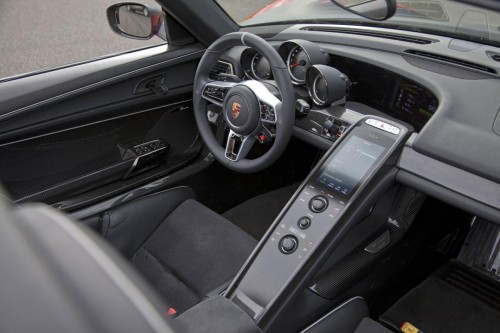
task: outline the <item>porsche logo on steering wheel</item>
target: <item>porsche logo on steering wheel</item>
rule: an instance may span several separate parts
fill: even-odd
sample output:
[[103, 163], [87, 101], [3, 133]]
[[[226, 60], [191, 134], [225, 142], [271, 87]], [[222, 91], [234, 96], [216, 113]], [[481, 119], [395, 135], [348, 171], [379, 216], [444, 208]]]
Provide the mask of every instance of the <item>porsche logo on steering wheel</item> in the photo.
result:
[[241, 108], [241, 104], [237, 103], [238, 102], [234, 102], [232, 103], [231, 112], [234, 119], [235, 119], [239, 117]]

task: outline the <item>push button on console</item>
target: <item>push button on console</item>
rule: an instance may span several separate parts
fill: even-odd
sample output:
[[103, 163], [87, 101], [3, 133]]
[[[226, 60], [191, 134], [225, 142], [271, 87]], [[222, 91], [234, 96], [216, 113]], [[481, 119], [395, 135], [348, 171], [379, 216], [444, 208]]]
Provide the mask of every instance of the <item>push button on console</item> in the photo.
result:
[[302, 217], [298, 220], [297, 225], [302, 229], [307, 229], [311, 224], [311, 219], [308, 217]]
[[297, 249], [298, 245], [298, 241], [296, 237], [292, 235], [286, 235], [280, 240], [279, 247], [280, 251], [285, 254], [290, 254], [294, 252]]
[[325, 211], [328, 206], [328, 200], [325, 196], [319, 195], [317, 195], [310, 200], [309, 205], [310, 210], [316, 213], [319, 213]]

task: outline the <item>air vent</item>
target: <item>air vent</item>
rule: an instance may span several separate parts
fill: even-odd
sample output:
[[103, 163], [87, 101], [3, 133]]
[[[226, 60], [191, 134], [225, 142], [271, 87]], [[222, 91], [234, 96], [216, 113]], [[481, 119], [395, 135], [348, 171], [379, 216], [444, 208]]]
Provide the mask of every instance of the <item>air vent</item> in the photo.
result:
[[233, 74], [233, 67], [231, 63], [226, 62], [219, 60], [212, 70], [209, 73], [209, 78], [213, 80], [217, 80], [218, 79], [218, 75], [222, 73], [229, 74]]
[[450, 64], [457, 65], [478, 71], [496, 74], [497, 73], [495, 69], [482, 65], [450, 57], [437, 54], [420, 51], [412, 50], [407, 50], [406, 53], [429, 59], [435, 60], [446, 63]]
[[437, 41], [430, 39], [424, 38], [411, 36], [402, 34], [396, 34], [388, 33], [377, 31], [357, 29], [344, 28], [334, 27], [305, 27], [300, 30], [337, 33], [340, 33], [358, 35], [395, 40], [417, 44], [430, 44]]

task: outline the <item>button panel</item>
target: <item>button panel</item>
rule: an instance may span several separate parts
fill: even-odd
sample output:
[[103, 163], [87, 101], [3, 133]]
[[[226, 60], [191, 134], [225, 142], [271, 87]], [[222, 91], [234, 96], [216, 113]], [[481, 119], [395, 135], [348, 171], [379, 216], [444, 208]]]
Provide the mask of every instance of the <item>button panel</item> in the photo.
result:
[[276, 117], [274, 109], [269, 105], [266, 104], [262, 102], [260, 102], [260, 116], [262, 121], [265, 122], [269, 122], [273, 123], [276, 121]]
[[126, 151], [123, 158], [127, 159], [130, 158], [134, 158], [135, 159], [131, 167], [125, 174], [123, 178], [127, 178], [133, 175], [150, 169], [160, 164], [168, 151], [170, 147], [169, 144], [160, 139], [155, 140], [137, 145], [130, 148]]
[[[293, 236], [297, 239], [299, 247], [293, 251], [293, 255], [287, 256], [287, 261], [302, 261], [322, 240], [336, 223], [345, 205], [345, 201], [339, 200], [326, 190], [319, 189], [312, 185], [307, 185], [299, 196], [291, 208], [287, 212], [274, 232], [266, 246], [278, 246], [280, 252], [284, 253], [281, 248], [281, 242], [285, 236]], [[321, 211], [315, 212], [311, 210], [311, 203], [318, 198], [324, 206]], [[296, 216], [302, 216], [298, 220]]]
[[392, 134], [397, 135], [400, 133], [400, 129], [398, 127], [390, 125], [387, 123], [374, 119], [368, 119], [364, 122], [369, 125], [377, 128]]
[[203, 93], [204, 97], [212, 100], [218, 103], [222, 103], [224, 99], [227, 92], [227, 88], [220, 88], [211, 86], [207, 86]]
[[135, 154], [139, 156], [161, 150], [165, 148], [166, 148], [166, 143], [161, 140], [158, 139], [150, 142], [135, 146], [131, 149]]

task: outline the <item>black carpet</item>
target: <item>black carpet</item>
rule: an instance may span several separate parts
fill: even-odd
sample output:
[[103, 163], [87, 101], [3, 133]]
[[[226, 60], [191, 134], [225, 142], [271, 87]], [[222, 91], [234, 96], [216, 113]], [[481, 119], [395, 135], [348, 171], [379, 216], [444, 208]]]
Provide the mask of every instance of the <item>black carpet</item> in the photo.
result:
[[453, 263], [448, 265], [401, 298], [381, 316], [380, 320], [394, 327], [399, 327], [405, 322], [409, 322], [425, 333], [500, 332], [500, 284], [479, 274], [460, 264]]
[[259, 241], [293, 194], [299, 185], [300, 184], [294, 184], [292, 185], [269, 192], [263, 194], [248, 200], [237, 206], [225, 212], [223, 216], [244, 230]]

